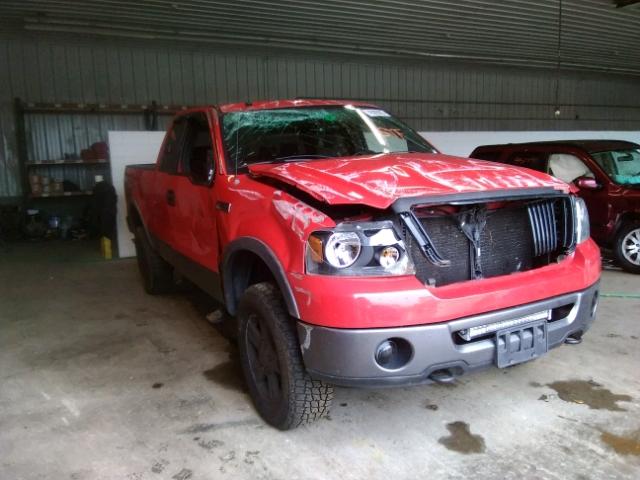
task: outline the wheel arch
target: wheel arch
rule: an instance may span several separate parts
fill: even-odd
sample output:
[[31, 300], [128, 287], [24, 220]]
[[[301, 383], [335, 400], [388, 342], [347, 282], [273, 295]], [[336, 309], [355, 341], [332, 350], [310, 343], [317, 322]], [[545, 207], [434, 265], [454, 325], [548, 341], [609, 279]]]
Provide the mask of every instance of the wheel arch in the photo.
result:
[[614, 231], [612, 237], [612, 243], [614, 242], [618, 235], [621, 229], [625, 226], [630, 223], [640, 223], [640, 211], [636, 210], [628, 211], [621, 214], [617, 220]]
[[129, 228], [130, 232], [135, 233], [136, 226], [142, 226], [146, 231], [146, 227], [141, 214], [138, 208], [134, 203], [129, 203], [127, 210], [127, 215], [126, 219], [128, 228]]
[[232, 316], [236, 314], [238, 302], [243, 292], [251, 285], [261, 281], [270, 280], [274, 281], [279, 288], [289, 314], [295, 318], [300, 318], [298, 307], [284, 270], [278, 259], [270, 248], [262, 241], [253, 237], [242, 237], [231, 242], [224, 251], [221, 267], [224, 299], [227, 309]]
[[147, 239], [151, 245], [155, 248], [157, 247], [154, 237], [149, 230], [146, 222], [137, 205], [133, 203], [130, 203], [127, 208], [127, 214], [126, 221], [130, 232], [135, 235], [137, 226], [141, 226]]

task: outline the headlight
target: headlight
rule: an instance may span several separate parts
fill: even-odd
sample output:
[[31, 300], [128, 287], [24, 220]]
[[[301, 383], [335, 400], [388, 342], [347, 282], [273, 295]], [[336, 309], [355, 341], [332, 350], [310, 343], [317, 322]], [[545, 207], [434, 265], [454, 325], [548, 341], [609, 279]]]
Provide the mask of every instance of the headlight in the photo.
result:
[[327, 262], [334, 268], [347, 268], [354, 264], [360, 254], [361, 248], [361, 242], [359, 237], [356, 233], [350, 232], [337, 232], [332, 234], [328, 237], [324, 251]]
[[414, 267], [406, 251], [404, 243], [395, 232], [392, 221], [381, 222], [361, 222], [349, 224], [342, 224], [331, 231], [317, 231], [310, 235], [307, 242], [306, 264], [308, 273], [331, 275], [371, 276], [394, 275], [405, 275], [415, 273]]
[[582, 198], [576, 197], [574, 199], [574, 217], [575, 221], [576, 243], [578, 244], [587, 240], [590, 235], [590, 226], [588, 213], [585, 202]]

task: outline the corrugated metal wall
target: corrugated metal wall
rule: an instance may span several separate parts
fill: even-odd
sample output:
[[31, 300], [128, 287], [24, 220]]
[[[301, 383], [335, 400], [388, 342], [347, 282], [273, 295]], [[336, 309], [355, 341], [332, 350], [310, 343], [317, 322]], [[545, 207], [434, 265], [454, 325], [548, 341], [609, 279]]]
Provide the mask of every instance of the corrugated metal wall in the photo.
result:
[[[555, 95], [555, 71], [438, 63], [380, 62], [364, 59], [279, 54], [206, 51], [200, 47], [152, 45], [49, 37], [32, 38], [8, 36], [0, 38], [0, 197], [20, 194], [12, 105], [14, 96], [30, 102], [147, 103], [154, 99], [161, 103], [182, 104], [222, 103], [259, 98], [282, 98], [300, 96], [364, 99], [378, 103], [421, 130], [640, 130], [640, 80], [636, 77], [568, 72], [562, 72], [560, 87], [561, 116], [554, 119]], [[143, 118], [122, 115], [98, 116], [69, 115], [58, 117], [34, 116], [28, 125], [30, 160], [59, 158], [66, 153], [76, 152], [93, 142], [104, 139], [108, 129], [143, 129]]]

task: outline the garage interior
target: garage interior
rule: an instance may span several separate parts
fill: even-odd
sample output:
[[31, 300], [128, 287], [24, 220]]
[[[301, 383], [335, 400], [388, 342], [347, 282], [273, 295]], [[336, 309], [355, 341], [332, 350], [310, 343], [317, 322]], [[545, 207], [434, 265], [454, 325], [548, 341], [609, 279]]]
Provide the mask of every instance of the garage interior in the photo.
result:
[[354, 478], [452, 478], [637, 479], [640, 469], [640, 278], [619, 268], [610, 250], [604, 247], [598, 318], [580, 345], [565, 345], [534, 361], [506, 369], [490, 369], [457, 378], [454, 383], [383, 389], [337, 388], [331, 414], [316, 422], [284, 433], [268, 426], [258, 415], [247, 392], [235, 343], [226, 339], [224, 308], [195, 288], [156, 297], [144, 293], [134, 257], [120, 258], [114, 231], [105, 232], [95, 217], [99, 184], [118, 186], [107, 152], [110, 131], [165, 131], [174, 113], [193, 106], [275, 99], [335, 99], [371, 102], [399, 117], [444, 153], [466, 156], [478, 145], [528, 141], [531, 134], [551, 140], [574, 138], [576, 134], [640, 142], [640, 2], [627, 0], [462, 0], [458, 2], [391, 0], [360, 2], [349, 0], [308, 1], [102, 0], [3, 0], [0, 7], [0, 479], [83, 479]]

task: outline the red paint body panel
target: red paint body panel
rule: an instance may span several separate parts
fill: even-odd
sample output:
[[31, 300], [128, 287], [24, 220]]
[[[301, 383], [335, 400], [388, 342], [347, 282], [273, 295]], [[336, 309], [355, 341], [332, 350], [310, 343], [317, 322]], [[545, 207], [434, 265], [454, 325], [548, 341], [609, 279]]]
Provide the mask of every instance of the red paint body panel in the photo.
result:
[[547, 175], [531, 170], [478, 160], [466, 159], [438, 154], [380, 154], [372, 156], [322, 160], [305, 163], [293, 163], [273, 165], [266, 164], [250, 166], [249, 171], [255, 175], [274, 178], [292, 185], [329, 204], [363, 204], [382, 209], [388, 208], [397, 199], [405, 197], [452, 194], [466, 192], [489, 191], [512, 189], [549, 187], [568, 192], [567, 185]]
[[[302, 321], [312, 324], [343, 328], [387, 327], [436, 323], [527, 303], [586, 288], [596, 282], [600, 274], [599, 251], [591, 240], [581, 244], [574, 253], [560, 263], [513, 275], [458, 283], [436, 288], [425, 287], [415, 276], [383, 277], [354, 277], [311, 275], [306, 273], [304, 262], [306, 240], [311, 232], [336, 226], [333, 219], [295, 197], [262, 180], [275, 179], [298, 189], [329, 205], [357, 204], [376, 209], [386, 209], [397, 199], [406, 197], [546, 187], [568, 192], [569, 186], [545, 174], [522, 168], [437, 154], [384, 154], [298, 163], [250, 166], [250, 174], [230, 175], [226, 170], [219, 115], [233, 111], [323, 105], [342, 105], [350, 102], [303, 100], [233, 104], [192, 110], [182, 113], [205, 112], [209, 119], [215, 154], [216, 175], [212, 186], [195, 185], [184, 175], [169, 175], [154, 168], [128, 168], [125, 181], [129, 213], [137, 212], [148, 232], [161, 239], [182, 255], [213, 272], [218, 272], [227, 247], [233, 241], [244, 238], [256, 239], [268, 246], [285, 273]], [[176, 205], [168, 206], [165, 197], [167, 188], [176, 192]], [[228, 210], [216, 208], [219, 203], [230, 205]]]

